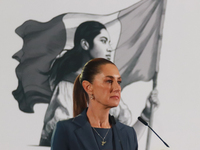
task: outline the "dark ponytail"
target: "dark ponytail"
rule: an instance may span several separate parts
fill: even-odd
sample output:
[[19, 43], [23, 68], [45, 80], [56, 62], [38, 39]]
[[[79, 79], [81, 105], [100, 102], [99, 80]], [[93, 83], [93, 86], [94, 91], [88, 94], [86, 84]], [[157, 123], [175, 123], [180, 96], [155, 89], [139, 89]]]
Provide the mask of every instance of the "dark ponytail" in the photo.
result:
[[73, 109], [74, 117], [81, 113], [87, 106], [89, 102], [89, 97], [85, 90], [84, 90], [82, 86], [82, 82], [85, 80], [91, 83], [93, 83], [93, 82], [95, 75], [101, 72], [101, 67], [102, 65], [111, 64], [115, 65], [114, 63], [106, 59], [102, 58], [95, 58], [86, 63], [82, 70], [82, 72], [76, 79], [74, 83], [73, 96]]
[[79, 47], [68, 51], [60, 58], [56, 59], [56, 60], [53, 65], [49, 73], [50, 75], [49, 79], [52, 87], [55, 88], [60, 81], [64, 80], [64, 78], [68, 75], [73, 72], [75, 72], [82, 67], [85, 62], [84, 62], [83, 58], [89, 56], [88, 51], [84, 51]]
[[79, 79], [80, 75], [78, 75], [74, 82], [73, 97], [73, 113], [74, 117], [81, 113], [87, 106], [89, 99], [88, 95], [83, 88], [81, 84]]

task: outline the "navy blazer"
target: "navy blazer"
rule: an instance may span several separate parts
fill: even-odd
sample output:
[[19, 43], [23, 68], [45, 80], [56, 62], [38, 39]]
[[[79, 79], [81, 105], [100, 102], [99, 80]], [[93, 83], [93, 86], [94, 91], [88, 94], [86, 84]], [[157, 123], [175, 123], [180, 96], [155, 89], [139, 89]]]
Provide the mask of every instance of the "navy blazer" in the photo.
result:
[[[86, 108], [83, 112], [74, 118], [68, 120], [60, 121], [57, 124], [52, 137], [51, 150], [99, 150], [99, 148], [96, 142], [91, 126], [88, 121], [86, 113], [87, 109]], [[138, 146], [136, 134], [134, 129], [133, 128], [123, 124], [119, 122], [115, 122], [114, 117], [111, 119], [113, 117], [109, 116], [110, 122], [112, 125], [114, 137], [114, 141], [116, 150], [138, 150]]]

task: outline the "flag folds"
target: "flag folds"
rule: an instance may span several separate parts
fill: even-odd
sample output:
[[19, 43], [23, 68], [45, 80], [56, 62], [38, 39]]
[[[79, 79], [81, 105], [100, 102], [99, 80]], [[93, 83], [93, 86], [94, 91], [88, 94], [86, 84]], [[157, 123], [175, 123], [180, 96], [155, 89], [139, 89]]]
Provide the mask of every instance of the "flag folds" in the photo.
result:
[[24, 43], [22, 49], [12, 56], [20, 62], [16, 69], [16, 73], [18, 80], [18, 85], [17, 89], [13, 91], [13, 95], [18, 102], [20, 110], [30, 113], [34, 112], [33, 109], [34, 104], [39, 103], [49, 103], [52, 93], [49, 84], [47, 72], [49, 71], [52, 63], [56, 58], [57, 55], [61, 53], [65, 49], [71, 49], [73, 46], [73, 39], [75, 30], [80, 23], [90, 20], [95, 20], [105, 24], [110, 35], [112, 48], [115, 50], [112, 53], [112, 59], [119, 69], [123, 81], [122, 84], [122, 88], [131, 83], [138, 81], [147, 81], [151, 80], [156, 72], [158, 72], [158, 65], [161, 41], [164, 14], [165, 10], [166, 0], [141, 0], [141, 1], [123, 10], [107, 15], [100, 15], [80, 13], [71, 13], [63, 14], [54, 18], [48, 22], [44, 23], [31, 20], [27, 21], [16, 29], [16, 33], [23, 39]]

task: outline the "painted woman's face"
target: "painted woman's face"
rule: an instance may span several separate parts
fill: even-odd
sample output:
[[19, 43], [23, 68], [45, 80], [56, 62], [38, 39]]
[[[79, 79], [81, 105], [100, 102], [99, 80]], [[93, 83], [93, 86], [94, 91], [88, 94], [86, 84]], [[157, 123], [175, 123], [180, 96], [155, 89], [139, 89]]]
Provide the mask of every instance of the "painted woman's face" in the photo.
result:
[[94, 45], [92, 49], [90, 51], [91, 56], [94, 58], [109, 58], [110, 56], [110, 52], [112, 49], [110, 45], [110, 37], [108, 31], [105, 29], [101, 29], [100, 32], [100, 34], [95, 37], [93, 41]]
[[102, 65], [100, 70], [102, 71], [96, 75], [95, 76], [92, 84], [93, 94], [95, 98], [94, 102], [100, 106], [102, 106], [108, 108], [116, 107], [119, 104], [121, 95], [121, 87], [120, 85], [121, 81], [121, 77], [118, 70], [116, 66], [112, 64], [105, 64], [107, 65]]

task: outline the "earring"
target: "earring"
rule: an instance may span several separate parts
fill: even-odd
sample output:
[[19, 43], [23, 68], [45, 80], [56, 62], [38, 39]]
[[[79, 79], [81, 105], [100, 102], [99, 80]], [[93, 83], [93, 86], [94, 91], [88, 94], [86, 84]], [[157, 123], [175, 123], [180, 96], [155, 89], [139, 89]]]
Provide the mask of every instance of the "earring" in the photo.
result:
[[94, 99], [94, 95], [92, 94], [90, 98], [90, 99]]

